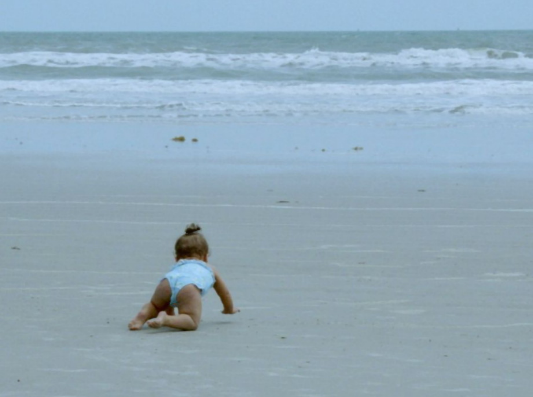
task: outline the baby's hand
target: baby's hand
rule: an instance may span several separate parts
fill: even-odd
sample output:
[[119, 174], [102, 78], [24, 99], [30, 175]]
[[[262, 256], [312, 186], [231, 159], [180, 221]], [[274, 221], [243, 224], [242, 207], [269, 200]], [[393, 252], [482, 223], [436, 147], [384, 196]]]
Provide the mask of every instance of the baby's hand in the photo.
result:
[[236, 308], [232, 309], [234, 310], [227, 310], [225, 309], [221, 311], [224, 314], [230, 314], [230, 315], [240, 312], [240, 309]]

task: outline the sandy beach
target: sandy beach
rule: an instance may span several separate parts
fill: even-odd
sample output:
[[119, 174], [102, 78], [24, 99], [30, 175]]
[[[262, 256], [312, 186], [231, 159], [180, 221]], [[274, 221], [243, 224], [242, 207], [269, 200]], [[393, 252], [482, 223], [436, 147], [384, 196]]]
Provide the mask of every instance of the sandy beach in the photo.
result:
[[[460, 141], [448, 135], [465, 133], [457, 130], [397, 132], [345, 128], [333, 136], [319, 126], [236, 125], [190, 126], [77, 123], [20, 123], [3, 123], [0, 135], [0, 296], [3, 308], [0, 384], [0, 396], [153, 396], [389, 396], [529, 396], [533, 387], [533, 340], [532, 299], [533, 231], [531, 139], [527, 130], [498, 133], [472, 130]], [[174, 240], [192, 220], [202, 225], [212, 249], [210, 260], [223, 274], [242, 313], [224, 317], [215, 292], [206, 295], [201, 326], [196, 332], [177, 332], [166, 329], [131, 332], [126, 327], [172, 262]], [[185, 143], [171, 140], [184, 135]]]

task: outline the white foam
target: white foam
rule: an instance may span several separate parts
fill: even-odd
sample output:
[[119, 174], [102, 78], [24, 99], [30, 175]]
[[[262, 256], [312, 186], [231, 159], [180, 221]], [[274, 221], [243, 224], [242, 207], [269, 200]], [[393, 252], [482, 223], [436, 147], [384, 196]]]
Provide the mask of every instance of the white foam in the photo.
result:
[[437, 95], [450, 97], [457, 96], [516, 95], [530, 95], [533, 91], [533, 81], [487, 80], [474, 80], [470, 79], [447, 81], [408, 83], [366, 83], [354, 84], [332, 83], [265, 82], [204, 80], [182, 81], [153, 80], [149, 81], [141, 81], [134, 79], [69, 79], [67, 80], [48, 80], [34, 81], [28, 80], [0, 81], [0, 91], [8, 92], [61, 93], [67, 94], [108, 92], [106, 93], [175, 94], [250, 95], [257, 97], [268, 95], [292, 96], [292, 95], [313, 97], [317, 95], [335, 97], [339, 95], [356, 96], [378, 95], [383, 96], [418, 96], [422, 95], [431, 96]]
[[[0, 81], [1, 106], [29, 108], [33, 107], [56, 108], [90, 108], [101, 109], [97, 115], [85, 114], [86, 117], [114, 117], [118, 111], [127, 116], [128, 111], [135, 111], [135, 117], [198, 117], [218, 115], [231, 116], [247, 116], [331, 114], [346, 113], [421, 113], [482, 114], [506, 114], [533, 115], [533, 103], [530, 99], [533, 92], [533, 81], [487, 80], [476, 80], [468, 79], [452, 81], [396, 83], [377, 83], [367, 82], [355, 84], [341, 83], [269, 82], [201, 80], [181, 81], [155, 80], [151, 81], [141, 81], [134, 79], [107, 79], [33, 80]], [[62, 116], [75, 117], [72, 113]]]
[[298, 53], [249, 53], [241, 54], [235, 53], [217, 54], [201, 52], [135, 53], [83, 53], [38, 51], [3, 54], [0, 60], [0, 68], [19, 66], [32, 66], [62, 68], [105, 67], [139, 68], [144, 67], [153, 68], [157, 67], [168, 68], [195, 68], [202, 67], [222, 69], [293, 69], [317, 69], [335, 67], [341, 68], [398, 67], [424, 67], [492, 68], [533, 70], [533, 58], [526, 56], [523, 52], [494, 49], [465, 49], [453, 48], [434, 50], [419, 48], [409, 48], [396, 53], [342, 52], [322, 51], [314, 49]]

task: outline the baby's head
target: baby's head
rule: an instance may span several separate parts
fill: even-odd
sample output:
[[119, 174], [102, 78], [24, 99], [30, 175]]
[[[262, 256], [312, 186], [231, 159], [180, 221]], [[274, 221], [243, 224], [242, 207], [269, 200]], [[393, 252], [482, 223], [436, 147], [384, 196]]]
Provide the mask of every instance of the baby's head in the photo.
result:
[[187, 226], [185, 230], [185, 234], [180, 237], [176, 242], [175, 247], [175, 252], [176, 260], [193, 258], [206, 261], [209, 250], [208, 244], [204, 236], [199, 231], [201, 230], [200, 226], [193, 223]]

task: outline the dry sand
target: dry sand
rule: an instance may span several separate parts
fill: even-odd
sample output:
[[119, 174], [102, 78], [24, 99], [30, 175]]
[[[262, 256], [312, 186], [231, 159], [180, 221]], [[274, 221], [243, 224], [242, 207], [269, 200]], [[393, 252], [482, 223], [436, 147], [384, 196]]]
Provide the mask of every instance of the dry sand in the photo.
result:
[[[322, 153], [327, 142], [288, 143], [284, 150], [275, 134], [269, 141], [241, 147], [239, 139], [224, 143], [224, 135], [209, 135], [209, 126], [184, 134], [200, 142], [173, 143], [171, 137], [185, 133], [162, 128], [161, 133], [149, 135], [149, 127], [140, 128], [136, 140], [113, 140], [105, 133], [127, 127], [60, 126], [55, 139], [49, 139], [50, 125], [33, 131], [14, 124], [2, 133], [0, 160], [0, 298], [2, 302], [0, 396], [266, 396], [529, 396], [533, 387], [533, 331], [532, 308], [533, 222], [531, 164], [510, 156], [489, 162], [494, 155], [486, 152], [470, 158], [467, 145], [459, 158], [414, 156], [405, 146], [401, 158], [381, 157], [371, 151], [388, 152], [382, 141], [368, 136], [336, 141]], [[138, 332], [127, 331], [127, 323], [151, 294], [158, 280], [172, 263], [173, 241], [190, 221], [201, 223], [213, 249], [210, 261], [220, 268], [242, 313], [224, 317], [214, 291], [205, 298], [202, 324], [197, 332], [144, 329]], [[94, 129], [94, 140], [84, 141], [71, 129]], [[497, 153], [518, 147], [512, 142]], [[363, 152], [350, 150], [363, 145]]]

